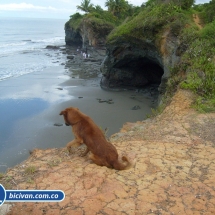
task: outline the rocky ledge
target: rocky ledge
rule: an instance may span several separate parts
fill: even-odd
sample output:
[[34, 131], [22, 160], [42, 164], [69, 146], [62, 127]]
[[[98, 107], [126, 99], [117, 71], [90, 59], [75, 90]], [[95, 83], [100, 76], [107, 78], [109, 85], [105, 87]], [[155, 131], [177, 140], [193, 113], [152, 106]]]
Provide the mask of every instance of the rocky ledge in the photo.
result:
[[192, 101], [192, 95], [190, 92], [179, 90], [173, 98], [171, 103], [159, 116], [136, 123], [128, 123], [124, 125], [121, 131], [111, 137], [111, 141], [117, 148], [120, 154], [126, 153], [133, 163], [133, 167], [128, 170], [118, 171], [95, 165], [86, 157], [79, 157], [77, 152], [70, 156], [65, 148], [59, 149], [51, 149], [43, 150], [35, 149], [29, 158], [24, 162], [9, 170], [5, 176], [1, 178], [0, 183], [7, 187], [14, 189], [59, 189], [64, 191], [66, 196], [63, 202], [57, 203], [13, 203], [9, 215], [23, 214], [42, 215], [71, 215], [88, 215], [97, 214], [119, 215], [123, 214], [127, 215], [150, 214], [184, 214], [188, 215], [195, 214], [215, 214], [215, 135], [214, 131], [215, 123], [215, 114], [200, 114], [190, 108]]

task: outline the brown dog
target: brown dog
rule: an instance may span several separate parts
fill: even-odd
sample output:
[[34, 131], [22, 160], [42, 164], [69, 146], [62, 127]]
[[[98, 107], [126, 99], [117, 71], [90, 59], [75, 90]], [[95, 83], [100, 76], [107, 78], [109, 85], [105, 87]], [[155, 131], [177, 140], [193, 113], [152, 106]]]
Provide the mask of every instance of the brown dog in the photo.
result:
[[75, 139], [67, 144], [67, 148], [70, 153], [71, 147], [77, 147], [84, 143], [87, 147], [86, 155], [89, 151], [91, 152], [90, 157], [97, 165], [104, 166], [118, 170], [123, 170], [129, 168], [131, 164], [125, 156], [122, 156], [122, 160], [126, 162], [126, 164], [119, 162], [118, 158], [118, 154], [116, 148], [109, 142], [106, 139], [103, 132], [101, 130], [93, 121], [90, 117], [82, 113], [78, 108], [71, 107], [64, 110], [59, 114], [64, 116], [65, 124], [67, 125], [71, 125], [73, 133], [74, 133]]

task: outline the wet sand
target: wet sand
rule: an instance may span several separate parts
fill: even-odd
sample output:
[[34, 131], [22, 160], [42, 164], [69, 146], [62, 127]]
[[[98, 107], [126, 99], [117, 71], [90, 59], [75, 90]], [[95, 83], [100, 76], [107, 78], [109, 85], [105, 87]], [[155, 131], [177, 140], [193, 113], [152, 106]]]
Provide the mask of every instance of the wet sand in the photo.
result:
[[1, 120], [0, 127], [0, 145], [1, 149], [0, 154], [0, 172], [5, 171], [9, 167], [11, 167], [24, 160], [29, 156], [29, 151], [35, 148], [55, 148], [64, 147], [73, 137], [70, 127], [64, 126], [63, 117], [59, 115], [60, 111], [70, 106], [78, 107], [83, 112], [88, 115], [103, 129], [107, 128], [109, 136], [119, 131], [122, 126], [125, 122], [133, 122], [145, 119], [147, 114], [151, 114], [151, 108], [155, 107], [156, 103], [147, 90], [139, 92], [122, 90], [122, 91], [113, 92], [102, 90], [99, 85], [101, 76], [93, 75], [93, 77], [81, 77], [80, 73], [74, 72], [63, 66], [55, 66], [47, 69], [41, 72], [33, 73], [0, 82], [0, 103], [1, 111], [0, 116]]

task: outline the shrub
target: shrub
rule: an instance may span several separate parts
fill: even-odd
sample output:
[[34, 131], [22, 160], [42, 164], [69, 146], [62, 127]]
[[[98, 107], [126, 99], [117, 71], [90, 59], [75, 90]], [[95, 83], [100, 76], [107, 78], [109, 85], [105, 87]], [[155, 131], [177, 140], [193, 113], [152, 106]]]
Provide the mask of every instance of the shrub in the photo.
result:
[[117, 38], [122, 37], [135, 37], [139, 39], [144, 39], [148, 39], [155, 40], [158, 33], [163, 30], [163, 27], [168, 26], [170, 26], [171, 23], [175, 22], [175, 25], [173, 30], [175, 34], [178, 34], [185, 23], [185, 17], [181, 12], [181, 8], [176, 5], [172, 3], [166, 3], [168, 4], [162, 3], [159, 4], [153, 4], [147, 7], [144, 7], [141, 12], [130, 21], [121, 25], [112, 31], [110, 35], [108, 35], [107, 42], [110, 43], [114, 42]]
[[215, 20], [215, 0], [212, 0], [208, 3], [203, 4], [200, 8], [201, 8], [201, 18], [203, 19], [205, 23], [209, 23]]
[[201, 33], [201, 37], [207, 39], [209, 39], [214, 47], [215, 43], [214, 37], [215, 33], [215, 20], [211, 23], [210, 23], [203, 28], [200, 33]]
[[[208, 110], [215, 110], [215, 105], [214, 101], [215, 93], [215, 58], [214, 60], [215, 54], [215, 48], [211, 45], [214, 44], [213, 39], [209, 39], [199, 38], [192, 42], [190, 46], [185, 53], [182, 58], [183, 61], [189, 62], [186, 71], [187, 75], [186, 80], [181, 83], [181, 87], [187, 89], [191, 90], [199, 96], [195, 103], [195, 107], [206, 110], [208, 105]], [[205, 102], [201, 106], [199, 105], [201, 100]]]
[[29, 175], [33, 174], [37, 171], [35, 166], [30, 166], [26, 168], [25, 171], [26, 174]]
[[75, 30], [77, 30], [80, 25], [81, 22], [84, 16], [85, 15], [81, 15], [80, 13], [76, 13], [70, 16], [70, 20], [65, 23], [65, 27], [66, 29], [73, 28]]

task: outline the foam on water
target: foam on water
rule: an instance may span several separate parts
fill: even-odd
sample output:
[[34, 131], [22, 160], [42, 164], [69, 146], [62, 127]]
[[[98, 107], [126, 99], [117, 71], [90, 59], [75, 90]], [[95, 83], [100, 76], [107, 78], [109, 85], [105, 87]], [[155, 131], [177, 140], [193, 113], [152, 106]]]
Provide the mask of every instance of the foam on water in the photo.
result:
[[48, 63], [46, 65], [42, 64], [28, 64], [24, 65], [21, 67], [17, 69], [13, 69], [9, 70], [11, 69], [5, 70], [7, 69], [0, 71], [0, 81], [2, 81], [6, 79], [14, 77], [14, 78], [17, 77], [30, 73], [38, 71], [43, 71], [47, 66], [51, 66], [51, 63], [46, 62]]
[[9, 43], [0, 44], [0, 57], [4, 57], [11, 54], [15, 54], [19, 52], [25, 52], [31, 50], [31, 51], [39, 49], [44, 48], [48, 45], [60, 45], [64, 44], [64, 38], [62, 37], [54, 37], [54, 38], [35, 40], [25, 40], [17, 42], [13, 42]]
[[47, 45], [52, 45], [61, 46], [65, 45], [64, 36], [64, 21], [62, 20], [31, 19], [30, 19], [7, 19], [3, 20], [0, 20], [1, 35], [0, 42], [0, 81], [2, 81], [9, 78], [13, 78], [30, 73], [38, 71], [42, 71], [45, 67], [59, 65], [61, 62], [60, 58], [62, 57], [58, 50], [51, 50], [45, 49]]

